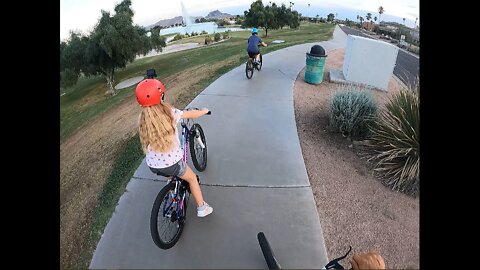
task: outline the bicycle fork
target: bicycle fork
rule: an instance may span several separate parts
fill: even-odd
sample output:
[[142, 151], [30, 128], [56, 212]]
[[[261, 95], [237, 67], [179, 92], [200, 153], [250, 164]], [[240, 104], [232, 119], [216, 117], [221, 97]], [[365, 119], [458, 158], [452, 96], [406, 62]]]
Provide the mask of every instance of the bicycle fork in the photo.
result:
[[195, 141], [199, 144], [202, 149], [206, 148], [205, 147], [205, 146], [200, 137], [200, 135], [197, 129], [195, 129], [193, 133], [194, 133], [194, 137]]

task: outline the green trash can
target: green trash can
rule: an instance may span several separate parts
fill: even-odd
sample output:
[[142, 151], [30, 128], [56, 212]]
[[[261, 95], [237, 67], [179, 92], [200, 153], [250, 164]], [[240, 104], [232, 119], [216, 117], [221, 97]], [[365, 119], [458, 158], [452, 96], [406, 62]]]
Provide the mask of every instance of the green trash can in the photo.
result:
[[323, 81], [323, 77], [326, 58], [325, 50], [319, 45], [314, 45], [311, 49], [311, 51], [306, 53], [306, 65], [304, 77], [305, 82], [312, 84], [319, 84]]

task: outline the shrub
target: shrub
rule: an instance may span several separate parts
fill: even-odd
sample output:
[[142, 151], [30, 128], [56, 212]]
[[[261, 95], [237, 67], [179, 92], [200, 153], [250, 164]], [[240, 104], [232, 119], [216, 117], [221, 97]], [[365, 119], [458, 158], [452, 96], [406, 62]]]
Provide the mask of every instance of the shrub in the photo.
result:
[[372, 135], [368, 153], [369, 161], [373, 162], [376, 172], [380, 173], [383, 183], [393, 189], [415, 196], [419, 193], [419, 168], [420, 164], [419, 145], [420, 128], [419, 121], [419, 99], [418, 97], [419, 87], [417, 83], [416, 89], [405, 89], [394, 95], [389, 100], [380, 114], [379, 120], [371, 126]]
[[209, 33], [204, 30], [202, 30], [201, 35], [207, 34]]
[[183, 38], [183, 35], [178, 34], [176, 35], [175, 35], [173, 39], [174, 41], [179, 40]]
[[215, 33], [214, 38], [215, 42], [216, 42], [220, 41], [221, 37], [220, 33]]
[[207, 44], [212, 42], [212, 40], [210, 36], [208, 34], [205, 38], [205, 45], [207, 45]]
[[346, 86], [341, 86], [333, 95], [330, 105], [330, 126], [334, 131], [342, 133], [342, 135], [357, 139], [364, 138], [370, 134], [369, 125], [375, 118], [377, 110], [377, 105], [371, 93], [351, 84]]
[[223, 31], [222, 37], [223, 39], [227, 39], [229, 37], [229, 33], [227, 33], [231, 30], [224, 32]]

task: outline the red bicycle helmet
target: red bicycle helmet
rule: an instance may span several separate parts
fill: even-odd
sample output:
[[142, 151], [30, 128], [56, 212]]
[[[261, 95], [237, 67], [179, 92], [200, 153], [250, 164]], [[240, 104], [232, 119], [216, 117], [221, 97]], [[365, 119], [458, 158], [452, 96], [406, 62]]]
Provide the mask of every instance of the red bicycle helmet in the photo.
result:
[[154, 105], [160, 104], [162, 98], [165, 92], [165, 88], [163, 84], [159, 81], [155, 79], [145, 79], [139, 83], [136, 88], [136, 95], [137, 101], [142, 107], [146, 107]]

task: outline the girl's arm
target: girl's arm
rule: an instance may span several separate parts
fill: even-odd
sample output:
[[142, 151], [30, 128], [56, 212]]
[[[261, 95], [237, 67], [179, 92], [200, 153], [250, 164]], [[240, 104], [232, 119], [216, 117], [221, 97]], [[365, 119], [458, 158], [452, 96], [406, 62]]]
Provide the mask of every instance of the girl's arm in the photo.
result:
[[192, 119], [197, 118], [206, 114], [209, 112], [209, 109], [205, 108], [198, 110], [183, 111], [183, 113], [181, 117], [183, 119]]

